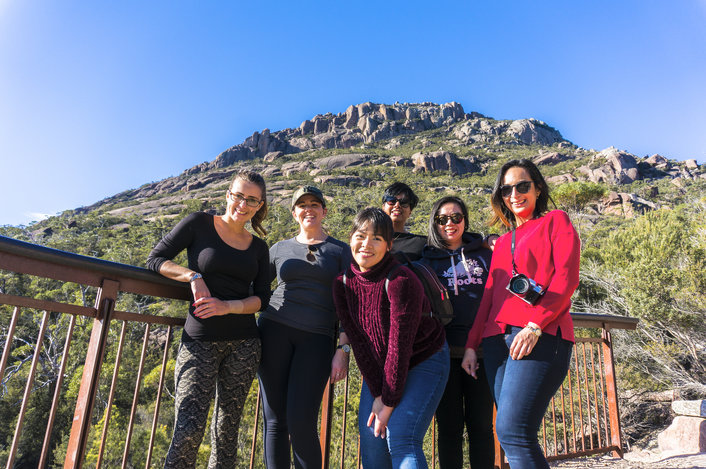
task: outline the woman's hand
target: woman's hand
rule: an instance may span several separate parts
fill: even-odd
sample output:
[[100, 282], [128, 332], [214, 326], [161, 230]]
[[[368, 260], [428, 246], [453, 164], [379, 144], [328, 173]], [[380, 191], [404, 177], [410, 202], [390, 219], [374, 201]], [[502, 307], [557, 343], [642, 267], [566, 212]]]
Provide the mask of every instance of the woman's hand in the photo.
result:
[[465, 370], [467, 374], [471, 375], [473, 378], [477, 379], [477, 375], [476, 373], [479, 366], [478, 361], [477, 354], [475, 350], [471, 348], [465, 348], [464, 356], [462, 360], [461, 367]]
[[330, 380], [332, 384], [338, 381], [345, 379], [348, 370], [349, 358], [349, 353], [347, 353], [341, 349], [337, 349], [332, 360]]
[[374, 433], [375, 437], [385, 438], [387, 425], [394, 409], [394, 407], [390, 407], [383, 404], [381, 396], [375, 398], [370, 416], [367, 423], [367, 427], [374, 427]]
[[202, 298], [210, 297], [211, 295], [210, 291], [207, 286], [203, 278], [197, 278], [190, 282], [190, 286], [193, 296], [194, 300], [196, 301]]
[[539, 338], [531, 329], [526, 327], [521, 330], [515, 337], [510, 347], [509, 352], [511, 358], [515, 360], [519, 360], [531, 353]]
[[216, 316], [221, 316], [229, 314], [238, 314], [243, 308], [243, 303], [241, 300], [225, 301], [210, 296], [208, 297], [202, 297], [194, 302], [195, 309], [193, 314], [198, 318], [204, 319]]

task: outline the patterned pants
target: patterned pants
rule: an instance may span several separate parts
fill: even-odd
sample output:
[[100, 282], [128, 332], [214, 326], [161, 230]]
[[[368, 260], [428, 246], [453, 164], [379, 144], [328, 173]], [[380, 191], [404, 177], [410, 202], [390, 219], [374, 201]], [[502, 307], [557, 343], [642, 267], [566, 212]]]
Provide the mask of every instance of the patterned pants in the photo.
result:
[[260, 339], [255, 338], [241, 340], [208, 342], [196, 341], [185, 341], [181, 343], [176, 361], [175, 372], [176, 391], [174, 435], [166, 458], [165, 469], [190, 469], [195, 467], [199, 447], [204, 435], [210, 404], [215, 394], [215, 402], [211, 428], [211, 452], [208, 468], [234, 468], [236, 464], [239, 424], [244, 404], [258, 368], [261, 352]]

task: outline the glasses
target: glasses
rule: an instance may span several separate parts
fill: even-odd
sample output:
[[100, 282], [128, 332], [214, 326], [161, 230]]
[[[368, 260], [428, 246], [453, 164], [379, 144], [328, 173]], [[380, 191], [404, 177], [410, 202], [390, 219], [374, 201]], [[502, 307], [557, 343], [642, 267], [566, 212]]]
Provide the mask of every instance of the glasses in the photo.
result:
[[458, 224], [462, 222], [464, 218], [463, 214], [459, 213], [454, 213], [450, 215], [439, 215], [435, 216], [434, 221], [437, 224], [442, 226], [447, 224], [450, 219], [453, 224]]
[[257, 207], [261, 202], [261, 200], [253, 197], [246, 197], [242, 194], [238, 193], [234, 193], [229, 190], [228, 193], [234, 202], [239, 205], [244, 199], [247, 206], [252, 207]]
[[525, 194], [529, 192], [531, 188], [533, 181], [523, 181], [513, 185], [501, 185], [500, 189], [502, 197], [509, 197], [512, 193], [513, 189], [516, 189], [519, 194]]
[[394, 196], [384, 196], [383, 198], [383, 202], [391, 206], [393, 206], [398, 203], [399, 203], [402, 208], [406, 208], [410, 207], [410, 201], [407, 199], [399, 199]]
[[315, 253], [317, 249], [315, 246], [307, 245], [307, 251], [306, 258], [309, 262], [313, 262], [312, 263], [316, 261], [316, 257], [314, 253]]

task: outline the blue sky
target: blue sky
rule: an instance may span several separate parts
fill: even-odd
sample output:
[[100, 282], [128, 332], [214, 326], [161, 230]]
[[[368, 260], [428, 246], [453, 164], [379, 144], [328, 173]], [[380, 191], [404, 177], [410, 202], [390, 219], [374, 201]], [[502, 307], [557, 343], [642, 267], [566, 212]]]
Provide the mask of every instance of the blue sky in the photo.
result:
[[0, 224], [26, 224], [43, 216], [89, 204], [119, 192], [181, 173], [184, 169], [214, 158], [222, 151], [265, 127], [274, 131], [295, 126], [319, 113], [344, 111], [348, 105], [363, 102], [461, 102], [466, 112], [477, 111], [497, 119], [538, 118], [557, 128], [564, 137], [585, 148], [602, 149], [612, 145], [640, 156], [658, 153], [673, 159], [706, 161], [706, 0], [658, 1], [463, 1], [249, 2], [123, 1], [119, 2], [0, 0]]

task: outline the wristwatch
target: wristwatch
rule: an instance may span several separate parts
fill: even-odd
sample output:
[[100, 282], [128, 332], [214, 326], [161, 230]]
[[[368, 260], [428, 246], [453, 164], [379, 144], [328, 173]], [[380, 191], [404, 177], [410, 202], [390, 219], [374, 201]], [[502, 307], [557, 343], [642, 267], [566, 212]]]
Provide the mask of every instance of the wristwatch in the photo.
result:
[[203, 279], [203, 275], [197, 272], [194, 272], [191, 276], [189, 280], [189, 284], [190, 283], [197, 279]]
[[542, 331], [540, 327], [536, 324], [529, 321], [525, 327], [527, 329], [531, 332], [537, 337], [541, 337], [542, 333]]
[[337, 350], [339, 349], [344, 351], [345, 353], [349, 353], [351, 352], [351, 348], [350, 344], [340, 344], [337, 346]]

